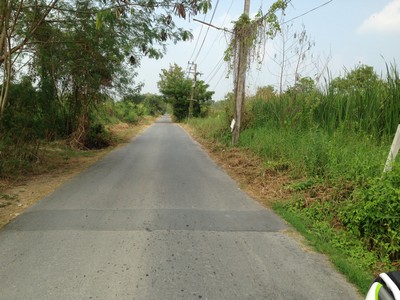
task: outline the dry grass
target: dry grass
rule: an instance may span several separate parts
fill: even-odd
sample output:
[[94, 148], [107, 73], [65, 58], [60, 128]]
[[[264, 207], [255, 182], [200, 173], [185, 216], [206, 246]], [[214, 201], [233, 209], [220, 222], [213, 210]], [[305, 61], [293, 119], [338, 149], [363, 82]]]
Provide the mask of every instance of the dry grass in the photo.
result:
[[0, 228], [8, 223], [38, 201], [51, 193], [65, 182], [77, 175], [110, 152], [116, 148], [124, 145], [146, 128], [150, 124], [154, 121], [154, 118], [147, 118], [135, 126], [123, 123], [111, 126], [109, 129], [116, 138], [117, 143], [111, 147], [101, 150], [79, 151], [73, 151], [64, 145], [66, 144], [61, 141], [45, 145], [42, 149], [40, 157], [34, 170], [26, 173], [15, 178], [0, 179]]
[[202, 145], [204, 149], [215, 162], [220, 166], [233, 178], [238, 182], [241, 187], [253, 198], [268, 207], [272, 206], [274, 202], [290, 198], [291, 194], [289, 190], [285, 188], [291, 181], [288, 171], [286, 170], [279, 171], [272, 168], [267, 168], [261, 159], [251, 152], [244, 149], [233, 147], [226, 147], [215, 141], [206, 140], [202, 138], [188, 125], [183, 125], [184, 129]]
[[268, 207], [272, 207], [276, 201], [284, 201], [294, 197], [304, 199], [305, 207], [316, 201], [331, 201], [335, 199], [347, 199], [352, 192], [355, 186], [350, 182], [342, 182], [342, 184], [335, 186], [330, 186], [325, 183], [314, 183], [308, 187], [301, 189], [291, 189], [292, 185], [307, 181], [307, 178], [297, 178], [295, 179], [291, 176], [290, 169], [287, 165], [274, 164], [268, 165], [258, 156], [249, 150], [237, 147], [228, 147], [222, 144], [217, 141], [203, 138], [189, 125], [185, 124], [181, 126], [204, 147], [203, 148], [217, 164], [221, 166], [231, 177], [235, 179], [246, 192], [253, 198]]
[[[287, 169], [279, 170], [266, 167], [262, 160], [250, 151], [241, 148], [233, 147], [227, 147], [217, 142], [201, 138], [188, 124], [181, 125], [203, 148], [213, 160], [233, 178], [248, 195], [265, 206], [271, 208], [278, 201], [284, 201], [292, 197], [293, 192], [286, 187], [293, 182]], [[307, 252], [313, 251], [307, 244], [304, 237], [291, 227], [289, 227], [281, 232], [295, 239], [303, 250]]]

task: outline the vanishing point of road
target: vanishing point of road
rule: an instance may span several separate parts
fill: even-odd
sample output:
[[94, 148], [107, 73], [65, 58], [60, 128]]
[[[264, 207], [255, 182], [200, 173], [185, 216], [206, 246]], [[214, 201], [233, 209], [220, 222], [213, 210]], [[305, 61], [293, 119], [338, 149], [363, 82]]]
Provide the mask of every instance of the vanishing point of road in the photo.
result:
[[244, 194], [230, 177], [215, 165], [197, 143], [180, 127], [170, 122], [168, 117], [164, 116], [125, 147], [116, 150], [28, 210], [0, 231], [0, 299], [136, 299], [141, 300], [212, 299], [361, 299], [355, 289], [333, 270], [325, 257], [307, 250], [285, 233], [287, 225], [273, 213]]

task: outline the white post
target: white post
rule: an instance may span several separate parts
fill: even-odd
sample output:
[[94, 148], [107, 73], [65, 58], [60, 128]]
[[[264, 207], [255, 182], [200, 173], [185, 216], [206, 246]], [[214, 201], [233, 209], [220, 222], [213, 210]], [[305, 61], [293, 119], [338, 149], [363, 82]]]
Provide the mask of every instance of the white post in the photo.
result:
[[398, 153], [400, 148], [400, 124], [399, 124], [393, 141], [391, 147], [387, 160], [385, 165], [384, 172], [391, 171], [392, 169], [393, 164]]
[[230, 127], [231, 128], [231, 132], [233, 132], [235, 125], [236, 122], [235, 119], [232, 119]]

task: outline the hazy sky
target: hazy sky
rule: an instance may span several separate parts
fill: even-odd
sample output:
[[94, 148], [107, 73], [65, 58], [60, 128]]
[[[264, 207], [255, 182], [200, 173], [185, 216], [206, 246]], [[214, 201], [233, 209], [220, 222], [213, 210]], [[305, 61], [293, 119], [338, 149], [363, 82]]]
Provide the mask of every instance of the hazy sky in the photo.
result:
[[[314, 78], [327, 68], [334, 77], [343, 74], [345, 69], [352, 69], [359, 64], [372, 65], [380, 75], [385, 69], [385, 61], [392, 62], [399, 61], [400, 51], [400, 0], [334, 0], [329, 3], [307, 14], [287, 23], [284, 27], [290, 26], [290, 33], [286, 35], [287, 44], [294, 43], [293, 37], [295, 32], [299, 32], [304, 27], [310, 40], [316, 43], [307, 54], [304, 64], [309, 66], [303, 69], [301, 75]], [[180, 26], [191, 29], [194, 36], [192, 41], [169, 45], [166, 56], [159, 60], [152, 60], [144, 58], [141, 63], [137, 80], [146, 84], [141, 92], [158, 93], [157, 83], [161, 69], [168, 69], [170, 64], [176, 63], [185, 70], [189, 60], [197, 63], [198, 72], [203, 74], [199, 77], [210, 85], [210, 89], [215, 91], [214, 100], [222, 99], [229, 92], [233, 90], [233, 75], [226, 78], [228, 71], [227, 63], [222, 60], [229, 36], [222, 31], [207, 27], [191, 20], [183, 20], [177, 22]], [[278, 88], [279, 82], [279, 66], [273, 59], [281, 62], [282, 42], [282, 37], [278, 36], [273, 40], [268, 40], [265, 46], [264, 59], [262, 64], [254, 63], [246, 83], [246, 91], [250, 94], [255, 93], [258, 86], [273, 85]], [[244, 0], [220, 0], [217, 7], [217, 0], [212, 0], [213, 8], [206, 16], [202, 15], [194, 17], [209, 23], [215, 8], [215, 13], [212, 24], [219, 27], [232, 28], [232, 22], [238, 18], [243, 10]], [[327, 0], [292, 0], [291, 5], [287, 10], [283, 21], [288, 21], [329, 1]], [[255, 14], [261, 7], [265, 13], [273, 1], [251, 0], [251, 14]], [[294, 76], [288, 67], [284, 81], [288, 84], [294, 80]], [[288, 53], [296, 54], [294, 50]], [[207, 30], [208, 34], [204, 41]]]

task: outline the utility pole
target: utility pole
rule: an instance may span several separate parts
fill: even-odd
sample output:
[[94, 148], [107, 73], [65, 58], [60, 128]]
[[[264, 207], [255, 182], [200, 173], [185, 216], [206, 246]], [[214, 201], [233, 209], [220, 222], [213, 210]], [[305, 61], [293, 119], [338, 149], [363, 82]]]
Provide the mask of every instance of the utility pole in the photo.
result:
[[[192, 62], [191, 64], [194, 65], [194, 80], [191, 91], [191, 97], [189, 105], [189, 118], [193, 117], [193, 109], [195, 98], [195, 92], [197, 77], [197, 64], [196, 64]], [[190, 71], [189, 72], [190, 74]]]
[[[236, 31], [235, 34], [239, 34], [238, 41], [238, 51], [236, 71], [236, 76], [234, 84], [234, 98], [235, 102], [234, 117], [235, 122], [233, 128], [232, 143], [234, 146], [238, 142], [241, 124], [243, 105], [245, 97], [245, 88], [246, 74], [248, 55], [248, 47], [246, 47], [244, 38], [246, 38], [244, 34]], [[250, 0], [245, 0], [244, 7], [244, 14], [249, 15], [250, 7]]]

